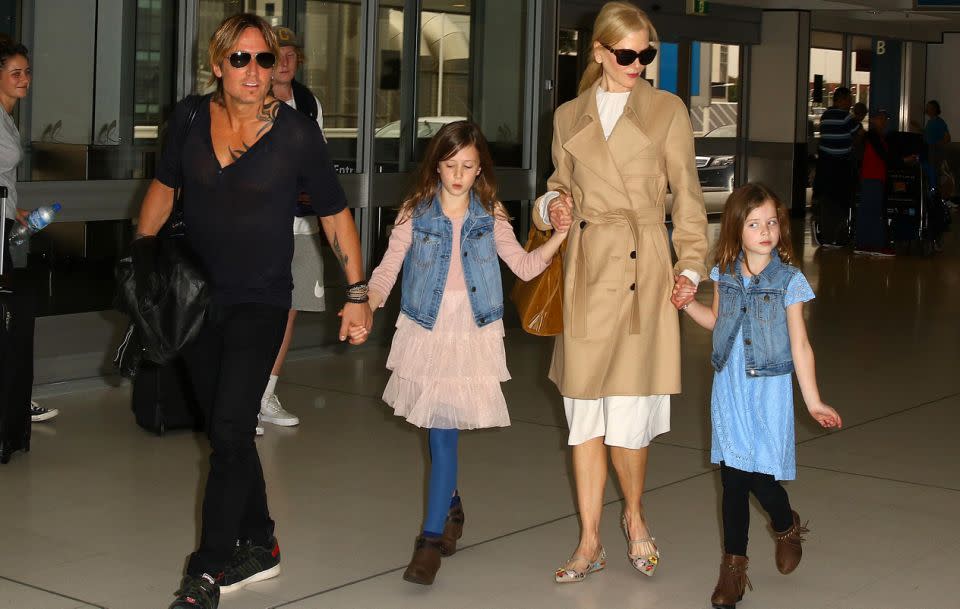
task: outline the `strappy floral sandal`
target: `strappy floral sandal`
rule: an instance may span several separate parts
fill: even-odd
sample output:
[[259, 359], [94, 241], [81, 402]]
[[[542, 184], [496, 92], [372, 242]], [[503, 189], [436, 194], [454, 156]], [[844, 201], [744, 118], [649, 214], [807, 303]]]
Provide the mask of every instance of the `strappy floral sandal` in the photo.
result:
[[634, 540], [630, 537], [625, 515], [621, 521], [623, 530], [628, 543], [628, 559], [636, 570], [642, 574], [648, 576], [653, 576], [658, 566], [660, 557], [660, 553], [655, 543], [655, 538], [651, 536]]
[[[555, 571], [555, 579], [556, 583], [577, 583], [583, 581], [587, 575], [601, 570], [606, 567], [606, 554], [604, 548], [601, 546], [598, 556], [593, 560], [581, 555], [574, 555], [560, 568]], [[581, 565], [586, 565], [586, 568], [577, 568]]]

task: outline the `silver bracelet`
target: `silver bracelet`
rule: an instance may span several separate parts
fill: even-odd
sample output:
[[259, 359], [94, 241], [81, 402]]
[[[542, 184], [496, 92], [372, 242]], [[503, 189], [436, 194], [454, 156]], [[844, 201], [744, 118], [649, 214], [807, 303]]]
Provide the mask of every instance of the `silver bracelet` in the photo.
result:
[[691, 303], [688, 302], [679, 309], [681, 312], [686, 310], [690, 305]]

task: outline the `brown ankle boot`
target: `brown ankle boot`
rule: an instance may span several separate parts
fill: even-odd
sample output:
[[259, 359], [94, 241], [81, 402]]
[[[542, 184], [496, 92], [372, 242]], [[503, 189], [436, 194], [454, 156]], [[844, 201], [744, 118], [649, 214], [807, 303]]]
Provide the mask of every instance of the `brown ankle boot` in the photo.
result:
[[425, 585], [432, 585], [441, 564], [441, 542], [439, 538], [428, 538], [421, 535], [416, 538], [414, 552], [410, 562], [403, 575], [403, 579], [410, 582]]
[[747, 587], [753, 590], [752, 585], [747, 575], [748, 557], [728, 554], [724, 554], [721, 562], [719, 578], [711, 599], [713, 609], [735, 609], [736, 605], [742, 598]]
[[807, 522], [801, 525], [798, 513], [793, 511], [793, 525], [784, 532], [775, 532], [776, 547], [775, 552], [775, 562], [780, 573], [788, 574], [795, 570], [802, 558], [802, 548], [801, 544], [804, 540], [802, 535], [808, 533]]
[[441, 543], [441, 554], [444, 556], [451, 556], [457, 551], [457, 542], [462, 536], [464, 520], [465, 520], [461, 501], [454, 506], [450, 508], [445, 523], [443, 533], [440, 539]]

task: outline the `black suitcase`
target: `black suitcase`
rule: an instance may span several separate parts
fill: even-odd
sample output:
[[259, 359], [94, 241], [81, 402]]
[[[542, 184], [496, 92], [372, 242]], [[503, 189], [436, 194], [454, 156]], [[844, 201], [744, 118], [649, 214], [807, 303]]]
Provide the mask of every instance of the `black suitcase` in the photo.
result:
[[132, 407], [137, 425], [158, 435], [163, 435], [166, 431], [178, 429], [200, 430], [203, 426], [203, 419], [184, 361], [177, 359], [165, 365], [156, 365], [142, 360], [133, 382]]
[[[12, 272], [4, 273], [4, 264], [7, 258], [6, 229], [7, 221], [0, 218], [0, 463], [6, 464], [16, 450], [29, 451], [31, 435], [30, 403], [32, 391], [33, 363], [34, 316], [28, 292], [11, 289], [9, 280]], [[6, 187], [0, 187], [0, 214], [5, 204]]]

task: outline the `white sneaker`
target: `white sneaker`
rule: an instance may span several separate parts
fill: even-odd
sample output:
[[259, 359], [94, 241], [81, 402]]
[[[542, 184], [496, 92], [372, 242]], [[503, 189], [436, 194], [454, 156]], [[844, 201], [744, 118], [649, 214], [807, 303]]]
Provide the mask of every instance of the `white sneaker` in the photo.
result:
[[261, 420], [270, 423], [280, 426], [295, 426], [299, 424], [299, 418], [283, 409], [276, 394], [272, 394], [266, 397], [261, 400], [261, 409], [260, 414]]
[[255, 429], [255, 432], [256, 436], [260, 436], [264, 435], [265, 431], [264, 427], [260, 424], [260, 415], [258, 415], [258, 424]]
[[40, 422], [49, 420], [55, 418], [59, 413], [58, 409], [49, 409], [41, 407], [36, 401], [31, 400], [30, 411], [32, 422]]

